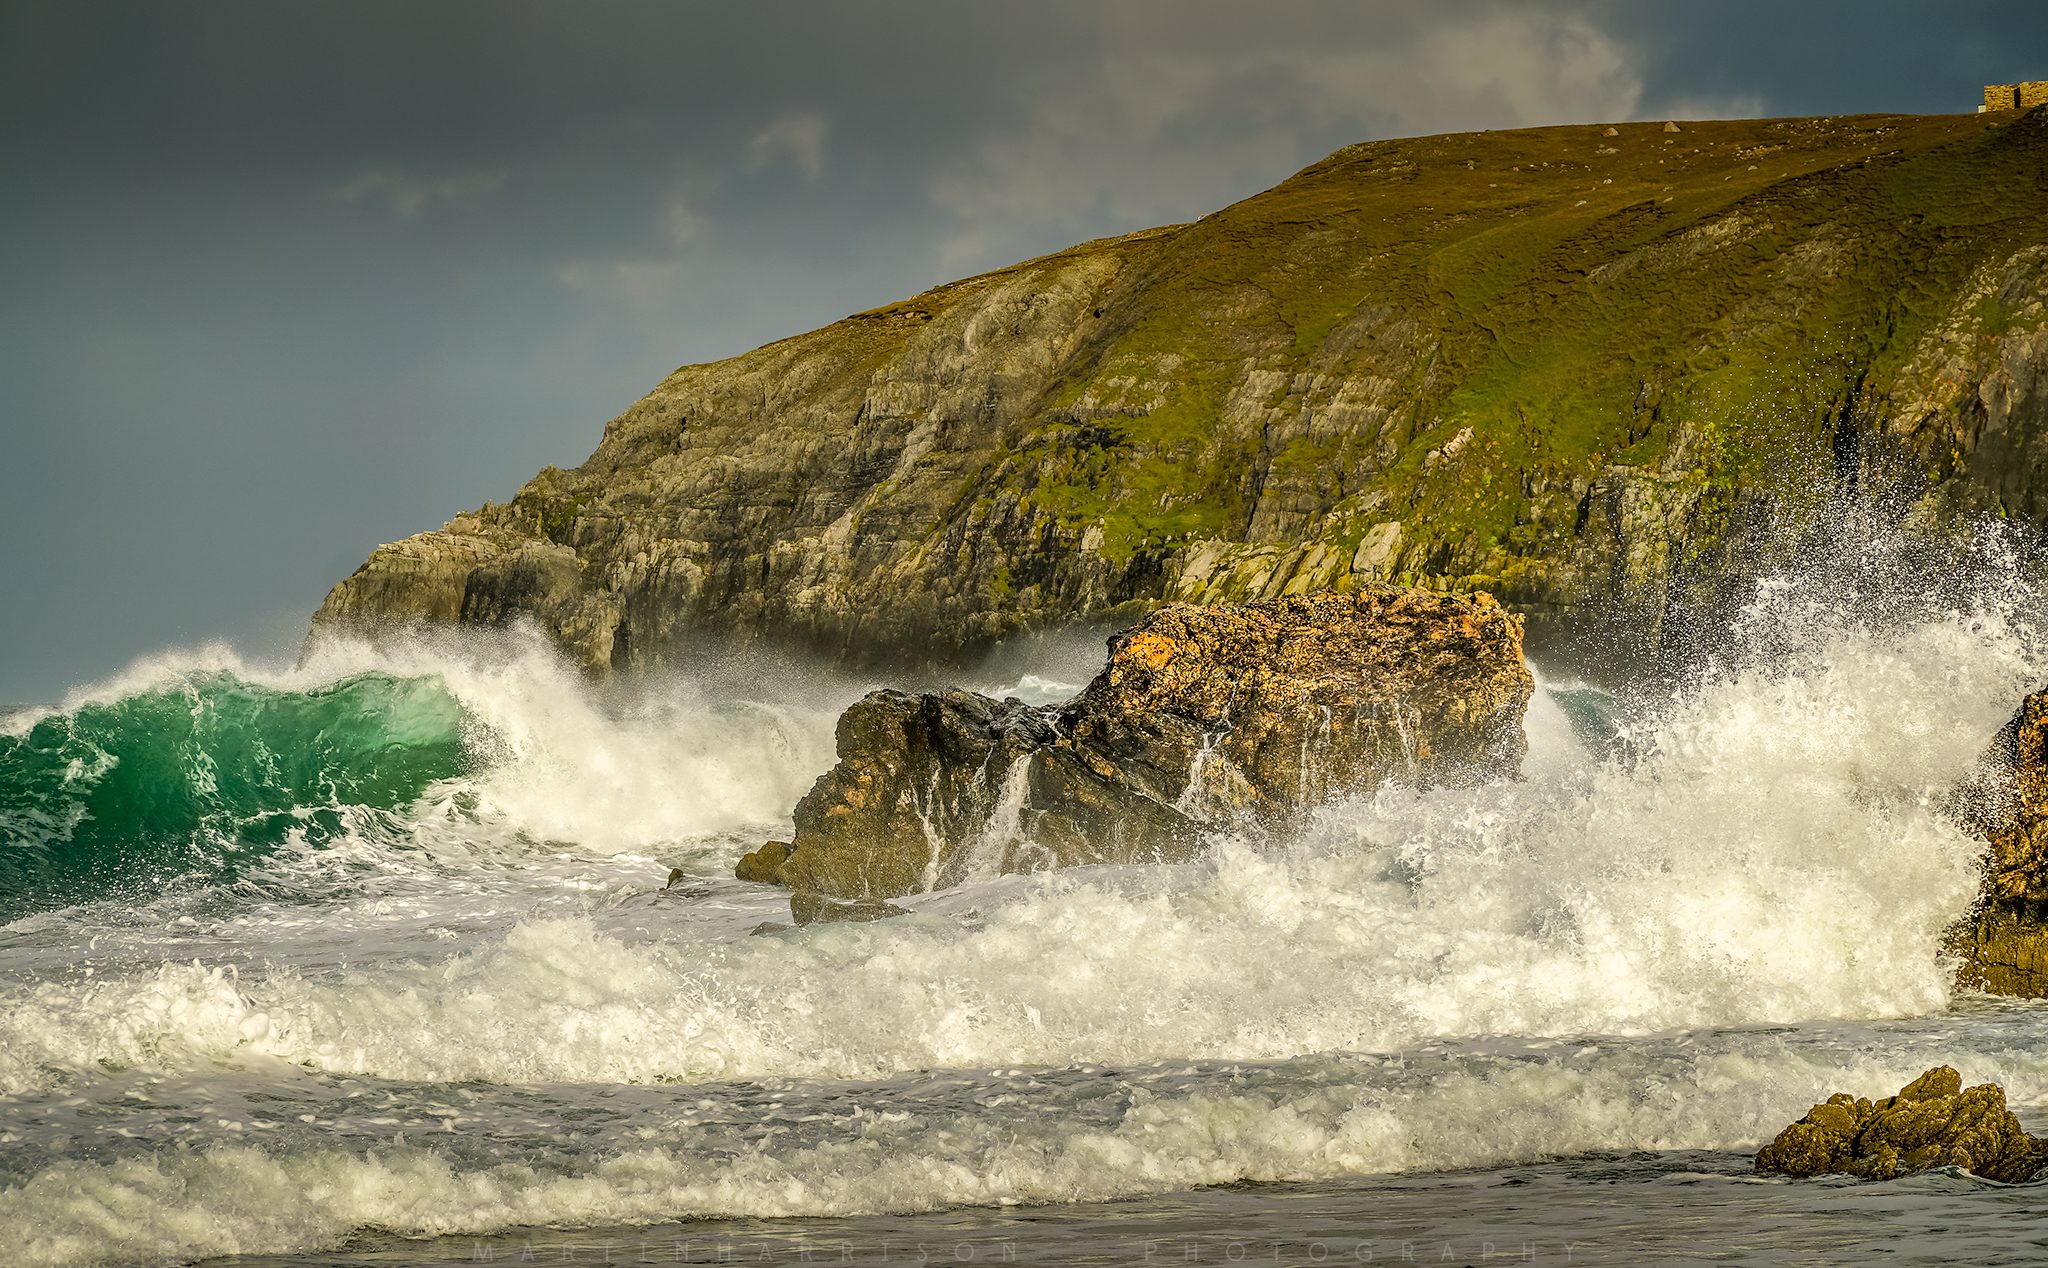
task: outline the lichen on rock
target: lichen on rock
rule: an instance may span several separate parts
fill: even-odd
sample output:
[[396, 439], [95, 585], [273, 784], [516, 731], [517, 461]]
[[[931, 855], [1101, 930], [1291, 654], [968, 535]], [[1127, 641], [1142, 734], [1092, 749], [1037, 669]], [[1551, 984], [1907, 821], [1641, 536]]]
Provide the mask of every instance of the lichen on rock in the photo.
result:
[[1804, 1177], [1841, 1173], [1880, 1181], [1939, 1167], [1958, 1167], [1984, 1178], [2009, 1183], [2022, 1183], [2048, 1164], [2048, 1141], [2029, 1136], [2007, 1107], [2003, 1088], [1987, 1083], [1964, 1089], [1958, 1071], [1941, 1065], [1925, 1072], [1894, 1096], [1875, 1101], [1836, 1092], [1786, 1128], [1756, 1155], [1757, 1170]]

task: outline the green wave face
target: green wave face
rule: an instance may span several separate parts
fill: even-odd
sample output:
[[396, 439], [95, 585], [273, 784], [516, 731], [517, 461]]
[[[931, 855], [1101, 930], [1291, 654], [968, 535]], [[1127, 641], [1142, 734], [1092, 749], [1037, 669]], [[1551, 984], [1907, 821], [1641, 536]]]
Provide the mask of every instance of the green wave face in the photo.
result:
[[395, 809], [414, 802], [429, 785], [465, 771], [464, 712], [438, 679], [365, 674], [310, 691], [279, 691], [216, 672], [190, 674], [173, 684], [43, 718], [21, 735], [0, 735], [0, 923], [49, 908], [112, 896], [144, 893], [172, 880], [229, 881], [298, 829], [315, 845], [338, 834], [347, 808]]

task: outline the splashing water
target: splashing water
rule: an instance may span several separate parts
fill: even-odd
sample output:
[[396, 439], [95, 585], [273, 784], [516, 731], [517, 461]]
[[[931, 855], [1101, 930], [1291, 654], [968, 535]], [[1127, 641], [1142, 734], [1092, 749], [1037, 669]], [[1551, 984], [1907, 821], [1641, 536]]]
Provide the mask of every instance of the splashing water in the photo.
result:
[[0, 921], [55, 903], [124, 895], [177, 881], [222, 884], [291, 835], [318, 842], [344, 832], [351, 807], [383, 811], [411, 803], [432, 783], [458, 775], [465, 767], [460, 708], [435, 682], [366, 672], [307, 691], [282, 691], [243, 681], [224, 671], [197, 669], [108, 702], [93, 701], [31, 720], [18, 735], [0, 734]]
[[[780, 892], [731, 880], [732, 859], [767, 834], [831, 758], [831, 721], [863, 684], [828, 679], [771, 692], [678, 681], [601, 694], [531, 641], [455, 640], [397, 650], [332, 649], [300, 669], [265, 672], [221, 654], [149, 665], [0, 736], [13, 923], [0, 936], [0, 1221], [34, 1230], [27, 1262], [146, 1261], [331, 1246], [362, 1226], [418, 1235], [720, 1215], [818, 1215], [1127, 1196], [1246, 1180], [1318, 1181], [1610, 1151], [1745, 1149], [1829, 1089], [1884, 1093], [1938, 1059], [2005, 1082], [2023, 1107], [2048, 1101], [2048, 1024], [2030, 1008], [1957, 999], [1940, 935], [1973, 899], [1977, 848], [1939, 809], [2044, 666], [2033, 593], [1993, 568], [1974, 589], [1916, 603], [1826, 602], [1813, 584], [1766, 587], [1710, 670], [1663, 698], [1618, 700], [1590, 687], [1538, 682], [1524, 779], [1479, 788], [1386, 791], [1326, 807], [1292, 840], [1220, 835], [1197, 862], [996, 877], [905, 900], [907, 918], [748, 934], [787, 913]], [[128, 1134], [79, 1147], [110, 1116]], [[126, 1211], [118, 1236], [94, 1211]]]

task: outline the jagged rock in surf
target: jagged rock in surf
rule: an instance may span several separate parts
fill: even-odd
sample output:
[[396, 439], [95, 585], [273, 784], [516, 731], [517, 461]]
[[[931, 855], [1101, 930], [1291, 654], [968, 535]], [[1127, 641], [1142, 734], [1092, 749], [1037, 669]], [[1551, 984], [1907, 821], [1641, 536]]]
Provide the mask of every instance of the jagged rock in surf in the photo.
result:
[[[1520, 724], [1534, 681], [1521, 656], [1520, 623], [1485, 594], [1461, 596], [1375, 585], [1352, 594], [1297, 596], [1239, 607], [1171, 606], [1113, 639], [1108, 665], [1065, 710], [1076, 739], [1114, 753], [1126, 732], [1159, 730], [1173, 755], [1193, 762], [1205, 744], [1230, 777], [1207, 790], [1269, 821], [1340, 795], [1371, 788], [1391, 775], [1430, 785], [1493, 778], [1517, 770], [1528, 746]], [[1159, 751], [1160, 742], [1145, 734], [1140, 754]]]
[[2029, 1136], [2008, 1108], [2002, 1087], [1988, 1083], [1963, 1089], [1958, 1071], [1939, 1065], [1908, 1084], [1897, 1096], [1873, 1101], [1838, 1092], [1814, 1107], [1801, 1119], [1785, 1129], [1757, 1154], [1756, 1170], [1798, 1176], [1845, 1174], [1881, 1181], [1938, 1167], [1955, 1166], [1996, 1182], [2021, 1183], [2048, 1164], [2048, 1141]]
[[769, 841], [741, 858], [735, 870], [736, 879], [761, 883], [772, 883], [789, 853], [789, 842]]
[[2030, 695], [1995, 738], [1986, 757], [1983, 774], [1960, 792], [1959, 800], [1962, 822], [1987, 842], [1982, 903], [1976, 911], [1950, 931], [1950, 946], [1963, 957], [1962, 983], [1999, 994], [2030, 997], [2048, 996], [2048, 689]]
[[[849, 898], [888, 897], [956, 883], [971, 862], [969, 846], [994, 814], [1009, 772], [1019, 760], [1055, 739], [1049, 712], [1013, 700], [997, 701], [965, 691], [918, 695], [885, 689], [868, 695], [845, 711], [835, 728], [838, 763], [818, 780], [794, 809], [795, 837], [772, 878], [795, 889]], [[742, 873], [764, 871], [775, 842], [743, 860]]]
[[1112, 639], [1107, 667], [1065, 706], [1034, 706], [957, 691], [923, 695], [881, 690], [854, 704], [838, 722], [837, 763], [797, 805], [793, 843], [770, 843], [742, 860], [737, 875], [842, 898], [883, 898], [946, 887], [977, 877], [1088, 863], [1174, 860], [1190, 856], [1205, 829], [1222, 826], [1284, 828], [1317, 804], [1396, 780], [1427, 786], [1513, 775], [1527, 749], [1521, 721], [1534, 684], [1521, 655], [1521, 622], [1489, 597], [1375, 586], [1354, 592], [1291, 597], [1233, 608], [1170, 605]]

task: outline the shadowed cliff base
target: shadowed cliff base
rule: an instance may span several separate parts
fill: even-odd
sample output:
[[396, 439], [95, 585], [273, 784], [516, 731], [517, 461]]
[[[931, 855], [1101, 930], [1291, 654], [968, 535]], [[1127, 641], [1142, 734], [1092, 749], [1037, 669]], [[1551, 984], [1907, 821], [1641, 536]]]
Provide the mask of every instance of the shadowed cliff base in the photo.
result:
[[1489, 591], [1529, 618], [1532, 649], [1641, 668], [1706, 642], [1756, 579], [1826, 542], [1831, 513], [1868, 502], [1934, 541], [1989, 515], [2039, 531], [2048, 509], [2036, 472], [2048, 464], [2048, 114], [1882, 116], [1569, 127], [1396, 140], [1346, 148], [1271, 190], [1196, 222], [1093, 243], [926, 293], [721, 363], [682, 368], [614, 422], [582, 468], [544, 471], [512, 498], [380, 550], [327, 598], [313, 628], [532, 619], [588, 666], [660, 665], [705, 639], [775, 642], [855, 663], [958, 660], [1023, 632], [1087, 618], [1123, 622], [1164, 602], [1239, 602], [1382, 582]]

